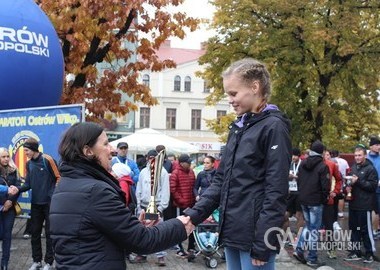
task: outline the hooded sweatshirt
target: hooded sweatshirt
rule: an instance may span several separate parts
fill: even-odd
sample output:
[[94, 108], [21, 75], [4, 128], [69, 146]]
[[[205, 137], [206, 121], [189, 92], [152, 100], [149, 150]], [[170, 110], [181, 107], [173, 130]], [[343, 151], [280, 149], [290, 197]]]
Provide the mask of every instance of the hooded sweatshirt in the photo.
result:
[[316, 153], [310, 156], [301, 163], [299, 170], [298, 186], [299, 190], [299, 198], [301, 205], [310, 206], [317, 206], [326, 203], [328, 198], [329, 192], [329, 180], [330, 176], [328, 167], [323, 161], [322, 156]]

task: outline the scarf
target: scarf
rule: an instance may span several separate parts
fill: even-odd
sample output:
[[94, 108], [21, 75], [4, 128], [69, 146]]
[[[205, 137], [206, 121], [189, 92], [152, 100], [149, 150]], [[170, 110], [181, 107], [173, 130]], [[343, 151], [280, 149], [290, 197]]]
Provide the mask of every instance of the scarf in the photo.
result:
[[121, 200], [126, 204], [125, 197], [125, 193], [121, 189], [119, 183], [108, 171], [104, 169], [101, 165], [94, 161], [90, 161], [83, 159], [79, 159], [81, 160], [76, 160], [72, 162], [63, 162], [60, 166], [61, 177], [79, 178], [85, 176], [90, 176], [90, 178], [94, 178], [96, 180], [103, 181], [110, 185], [118, 194]]

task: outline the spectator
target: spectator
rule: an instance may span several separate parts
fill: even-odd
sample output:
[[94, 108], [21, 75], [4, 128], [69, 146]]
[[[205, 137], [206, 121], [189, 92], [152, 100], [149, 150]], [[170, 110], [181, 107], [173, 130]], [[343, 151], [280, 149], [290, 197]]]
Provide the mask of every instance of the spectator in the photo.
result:
[[[345, 179], [346, 174], [350, 171], [350, 168], [348, 162], [344, 159], [340, 157], [340, 154], [338, 150], [332, 150], [331, 153], [331, 157], [337, 161], [338, 165], [339, 171], [342, 177], [342, 179]], [[338, 194], [338, 217], [340, 218], [344, 218], [344, 208], [345, 202], [342, 191], [339, 196]]]
[[[150, 150], [147, 154], [148, 162], [146, 167], [140, 172], [139, 179], [136, 189], [136, 194], [138, 209], [139, 213], [142, 210], [146, 210], [149, 204], [151, 198], [152, 182], [152, 176], [153, 162], [158, 153], [156, 150]], [[157, 191], [155, 199], [156, 199], [156, 204], [160, 217], [164, 216], [162, 215], [163, 211], [168, 207], [170, 195], [170, 191], [169, 176], [165, 168], [162, 168], [161, 175], [158, 181]], [[166, 266], [165, 259], [167, 254], [164, 250], [156, 253], [157, 259], [157, 264], [160, 266]], [[140, 254], [133, 259], [130, 263], [139, 263], [148, 261], [145, 255]]]
[[[331, 234], [327, 234], [327, 242], [333, 242], [333, 237], [334, 225], [336, 229], [341, 229], [339, 223], [337, 223], [338, 198], [337, 196], [341, 193], [342, 185], [342, 180], [337, 163], [331, 160], [330, 151], [326, 149], [323, 155], [324, 159], [324, 163], [328, 166], [330, 179], [329, 180], [329, 192], [328, 199], [323, 208], [323, 212], [322, 221], [325, 227], [325, 230], [331, 232]], [[337, 259], [336, 251], [333, 249], [328, 250], [327, 254], [330, 259]], [[335, 245], [331, 245], [332, 248]]]
[[[316, 245], [318, 238], [318, 231], [321, 227], [322, 219], [323, 204], [325, 204], [329, 195], [329, 170], [327, 166], [323, 161], [322, 155], [324, 150], [324, 145], [318, 140], [311, 145], [309, 155], [301, 164], [299, 170], [298, 184], [299, 192], [299, 199], [301, 204], [306, 225], [303, 230], [298, 242], [296, 249], [293, 254], [296, 259], [312, 267], [319, 267], [325, 264], [318, 260]], [[309, 250], [306, 260], [304, 256], [305, 242], [306, 240], [309, 244], [308, 249]]]
[[355, 163], [352, 167], [352, 175], [351, 184], [346, 187], [346, 192], [352, 192], [352, 200], [349, 201], [349, 228], [352, 232], [351, 235], [352, 249], [349, 254], [344, 260], [349, 261], [356, 261], [361, 259], [361, 241], [363, 241], [365, 251], [365, 255], [363, 259], [363, 263], [373, 263], [373, 252], [376, 250], [372, 233], [371, 211], [374, 210], [374, 203], [376, 199], [376, 190], [379, 178], [376, 170], [370, 161], [366, 159], [366, 149], [364, 145], [360, 144], [356, 146], [354, 154], [355, 158]]
[[[370, 140], [370, 150], [367, 157], [373, 164], [376, 170], [379, 177], [380, 178], [380, 157], [379, 153], [380, 149], [380, 142], [379, 138], [375, 137], [371, 137]], [[378, 185], [376, 191], [376, 199], [374, 209], [375, 213], [373, 216], [373, 225], [374, 235], [378, 238], [380, 237], [379, 226], [380, 203], [380, 179], [378, 181]]]
[[238, 117], [236, 121], [230, 125], [230, 131], [225, 149], [213, 181], [193, 208], [184, 211], [191, 217], [191, 221], [197, 225], [205, 219], [216, 209], [220, 206], [220, 242], [224, 244], [226, 256], [227, 269], [231, 270], [248, 269], [274, 269], [276, 252], [280, 246], [276, 233], [272, 233], [266, 239], [265, 234], [270, 228], [282, 226], [286, 207], [286, 198], [288, 191], [288, 179], [291, 155], [290, 128], [290, 122], [278, 109], [274, 104], [268, 104], [271, 89], [270, 76], [265, 66], [256, 60], [249, 58], [233, 62], [222, 75], [224, 90]]
[[137, 164], [134, 160], [130, 159], [127, 157], [128, 151], [128, 143], [124, 142], [121, 142], [117, 144], [117, 152], [118, 152], [117, 156], [112, 158], [112, 166], [116, 163], [123, 163], [128, 165], [131, 170], [131, 174], [130, 175], [134, 183], [134, 184], [133, 188], [135, 192], [135, 186], [137, 183], [139, 176], [140, 171], [139, 170]]
[[[194, 206], [195, 201], [195, 197], [193, 191], [195, 180], [195, 175], [193, 171], [190, 167], [192, 161], [188, 154], [182, 154], [178, 159], [179, 165], [172, 173], [170, 176], [170, 192], [173, 199], [173, 206], [177, 207], [178, 211], [177, 215], [183, 214], [183, 212], [186, 208]], [[195, 239], [192, 233], [189, 237], [187, 252], [193, 253], [195, 249]], [[178, 256], [182, 257], [186, 257], [188, 255], [185, 251], [181, 243], [179, 243], [179, 251], [177, 252]]]
[[[25, 154], [29, 159], [26, 165], [26, 176], [25, 183], [18, 189], [22, 192], [32, 189], [31, 204], [31, 223], [32, 235], [31, 239], [33, 263], [29, 270], [39, 269], [43, 266], [41, 262], [43, 258], [41, 240], [41, 235], [44, 222], [45, 223], [46, 252], [44, 257], [45, 265], [43, 270], [48, 270], [53, 269], [54, 253], [50, 236], [50, 226], [49, 213], [51, 198], [54, 191], [57, 180], [52, 166], [48, 159], [38, 150], [39, 144], [37, 140], [33, 138], [28, 138], [23, 145]], [[55, 166], [57, 162], [53, 161]]]
[[[163, 166], [167, 172], [167, 173], [171, 173], [172, 171], [172, 164], [171, 160], [169, 160], [167, 155], [165, 153], [165, 157]], [[164, 145], [157, 145], [155, 151], [156, 149], [157, 153], [160, 153], [161, 151], [166, 149]]]
[[122, 190], [125, 194], [125, 196], [126, 204], [132, 213], [135, 214], [135, 211], [137, 207], [137, 201], [135, 193], [132, 191], [133, 181], [130, 176], [131, 169], [126, 164], [122, 163], [115, 163], [112, 167], [112, 172], [117, 180], [119, 181], [119, 185]]
[[[1, 270], [5, 270], [8, 269], [8, 264], [10, 257], [10, 252], [12, 235], [12, 231], [15, 219], [16, 213], [15, 215], [14, 202], [18, 200], [18, 195], [10, 196], [1, 196], [0, 228], [2, 228], [2, 232], [0, 232], [1, 237], [2, 241], [2, 251], [1, 266]], [[10, 157], [8, 150], [2, 147], [0, 149], [0, 184], [3, 190], [5, 186], [20, 186], [21, 183], [19, 174], [16, 166], [13, 161]]]
[[288, 181], [289, 179], [289, 193], [287, 199], [287, 209], [285, 215], [284, 230], [286, 231], [289, 227], [289, 218], [295, 215], [297, 221], [296, 225], [297, 229], [297, 233], [302, 226], [303, 228], [304, 220], [301, 205], [299, 201], [298, 178], [299, 167], [301, 163], [300, 155], [301, 157], [301, 152], [299, 148], [293, 148], [292, 153], [292, 161], [290, 165], [289, 176]]
[[[57, 269], [76, 269], [87, 270], [126, 269], [125, 252], [142, 252], [150, 253], [164, 249], [185, 238], [194, 228], [187, 217], [179, 217], [150, 228], [145, 227], [131, 212], [126, 206], [125, 195], [120, 188], [116, 179], [110, 174], [111, 148], [106, 135], [102, 127], [94, 123], [86, 122], [75, 124], [65, 133], [59, 146], [59, 152], [62, 162], [60, 168], [62, 178], [53, 195], [51, 207], [51, 231], [54, 248], [56, 252], [56, 263]], [[139, 218], [143, 219], [144, 214]]]
[[211, 156], [206, 156], [203, 161], [204, 168], [197, 176], [197, 178], [194, 187], [194, 194], [197, 202], [200, 198], [200, 197], [210, 185], [216, 172], [214, 168], [214, 166], [215, 158]]

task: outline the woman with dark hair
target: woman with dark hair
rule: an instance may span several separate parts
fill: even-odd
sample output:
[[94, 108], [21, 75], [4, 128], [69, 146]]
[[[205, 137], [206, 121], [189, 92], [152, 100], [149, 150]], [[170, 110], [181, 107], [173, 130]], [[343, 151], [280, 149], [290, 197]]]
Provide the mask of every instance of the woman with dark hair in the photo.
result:
[[204, 169], [197, 176], [197, 178], [194, 187], [194, 194], [196, 198], [196, 201], [198, 201], [203, 192], [209, 187], [211, 183], [216, 171], [214, 167], [215, 159], [214, 157], [210, 156], [206, 156], [203, 161], [203, 163]]
[[[16, 215], [13, 203], [17, 201], [19, 195], [15, 195], [11, 196], [1, 196], [1, 200], [0, 225], [1, 230], [0, 233], [2, 241], [2, 247], [1, 270], [8, 269], [8, 264], [10, 257], [10, 252], [12, 235], [12, 231]], [[20, 186], [21, 182], [17, 168], [13, 161], [10, 157], [8, 150], [2, 147], [0, 149], [0, 185], [5, 186]]]
[[116, 179], [109, 173], [111, 162], [111, 147], [108, 141], [107, 136], [102, 127], [94, 123], [76, 123], [65, 133], [59, 146], [61, 179], [53, 194], [50, 211], [51, 232], [56, 262], [56, 269], [85, 269], [98, 270], [126, 269], [125, 252], [151, 253], [165, 249], [177, 243], [186, 239], [188, 234], [194, 229], [188, 217], [182, 216], [153, 226], [151, 221], [146, 227], [131, 212], [125, 204], [125, 195], [120, 188]]

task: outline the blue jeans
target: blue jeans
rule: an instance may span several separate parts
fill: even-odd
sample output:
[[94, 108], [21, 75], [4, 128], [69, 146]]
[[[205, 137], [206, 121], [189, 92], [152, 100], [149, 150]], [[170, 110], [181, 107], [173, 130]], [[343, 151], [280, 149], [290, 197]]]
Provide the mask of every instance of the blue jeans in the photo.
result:
[[218, 239], [217, 234], [213, 232], [208, 231], [206, 232], [200, 232], [198, 235], [200, 241], [205, 248], [209, 247], [211, 248], [216, 247]]
[[226, 257], [227, 270], [275, 270], [275, 261], [276, 253], [273, 251], [269, 258], [268, 262], [262, 266], [254, 266], [252, 263], [252, 259], [250, 255], [250, 252], [236, 249], [235, 248], [225, 247], [224, 249]]
[[8, 264], [10, 256], [10, 252], [12, 235], [12, 231], [15, 219], [15, 212], [13, 208], [13, 207], [6, 212], [0, 212], [0, 225], [2, 228], [2, 253], [1, 266], [8, 266]]
[[313, 262], [317, 261], [317, 251], [316, 246], [318, 242], [318, 230], [320, 229], [322, 221], [323, 205], [313, 206], [308, 206], [302, 205], [302, 208], [306, 226], [304, 227], [298, 242], [296, 249], [296, 252], [303, 253], [305, 244], [305, 242], [308, 242], [308, 248], [309, 252], [307, 257], [307, 261]]

